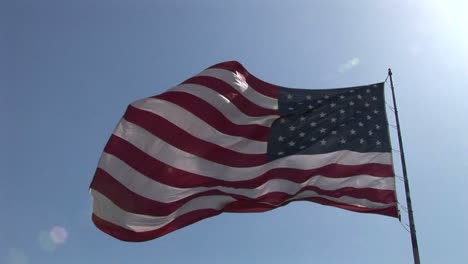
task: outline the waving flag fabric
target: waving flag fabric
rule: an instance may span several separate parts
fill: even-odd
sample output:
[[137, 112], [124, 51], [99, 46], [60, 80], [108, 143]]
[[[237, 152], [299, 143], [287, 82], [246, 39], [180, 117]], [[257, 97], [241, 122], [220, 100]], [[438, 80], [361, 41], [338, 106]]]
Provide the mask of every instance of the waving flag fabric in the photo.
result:
[[392, 159], [385, 108], [383, 83], [348, 88], [311, 90], [284, 88], [264, 82], [251, 74], [238, 62], [232, 61], [214, 65], [162, 94], [131, 103], [105, 147], [90, 188], [93, 199], [93, 221], [98, 228], [112, 236], [125, 241], [144, 241], [156, 238], [203, 219], [225, 212], [262, 212], [282, 206], [294, 201], [309, 201], [359, 212], [398, 216]]

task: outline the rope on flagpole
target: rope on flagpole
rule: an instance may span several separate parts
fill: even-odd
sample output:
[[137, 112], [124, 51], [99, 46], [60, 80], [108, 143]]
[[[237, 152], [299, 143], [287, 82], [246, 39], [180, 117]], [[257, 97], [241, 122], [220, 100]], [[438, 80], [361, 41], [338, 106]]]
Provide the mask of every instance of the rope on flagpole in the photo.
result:
[[411, 235], [414, 263], [416, 264], [420, 264], [420, 260], [419, 251], [414, 220], [412, 205], [410, 193], [410, 190], [407, 173], [405, 157], [402, 138], [397, 106], [391, 69], [389, 67], [388, 72], [387, 80], [389, 78], [390, 82], [393, 101], [393, 107], [395, 115], [399, 145], [401, 162], [403, 173], [404, 182], [406, 198], [408, 215], [409, 223], [409, 231]]
[[403, 224], [400, 220], [400, 223], [405, 230], [409, 233], [411, 233], [409, 229], [408, 229], [406, 224]]
[[390, 74], [388, 74], [384, 82], [385, 84], [389, 78]]

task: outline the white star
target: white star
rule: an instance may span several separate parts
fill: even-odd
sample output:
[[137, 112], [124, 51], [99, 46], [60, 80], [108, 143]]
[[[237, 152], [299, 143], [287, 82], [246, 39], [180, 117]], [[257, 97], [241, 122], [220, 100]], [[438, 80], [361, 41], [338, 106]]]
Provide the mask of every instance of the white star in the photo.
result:
[[364, 124], [362, 122], [359, 122], [358, 124], [361, 128]]
[[374, 96], [373, 95], [372, 100], [376, 101], [377, 99], [378, 98]]
[[290, 126], [289, 129], [291, 131], [295, 131], [296, 127], [294, 126]]
[[280, 118], [280, 123], [284, 124], [286, 121], [286, 120], [282, 118], [281, 120]]
[[325, 117], [326, 114], [322, 112], [321, 111], [320, 116], [321, 118]]
[[343, 144], [347, 142], [346, 141], [345, 139], [341, 139], [340, 142], [341, 143]]
[[281, 151], [282, 152], [278, 152], [277, 155], [281, 156], [282, 155], [285, 153]]
[[318, 124], [316, 122], [312, 122], [311, 121], [310, 126], [314, 127]]
[[299, 133], [300, 138], [301, 137], [304, 137], [306, 134], [303, 132]]
[[369, 130], [368, 133], [371, 137], [373, 135], [373, 131], [371, 130]]
[[381, 143], [378, 139], [376, 142], [376, 145], [381, 145]]
[[305, 147], [303, 144], [301, 147], [300, 145], [300, 149], [304, 149]]
[[351, 90], [348, 92], [353, 93], [354, 93], [354, 90]]
[[293, 142], [295, 141], [291, 141], [287, 144], [292, 147], [293, 146], [297, 143]]
[[362, 137], [359, 142], [361, 143], [359, 144], [363, 144], [364, 143], [364, 139]]
[[293, 95], [292, 94], [288, 94], [287, 97], [288, 99], [292, 99], [293, 97]]
[[280, 136], [278, 138], [279, 143], [280, 142], [284, 141], [284, 137]]
[[370, 105], [370, 104], [366, 102], [364, 105], [366, 106], [364, 107], [369, 107]]
[[293, 110], [295, 109], [292, 107], [287, 108], [292, 111]]
[[349, 103], [350, 106], [353, 106], [354, 104], [353, 100], [352, 102], [351, 100]]
[[378, 110], [374, 110], [373, 112], [374, 114], [378, 114], [380, 112]]
[[329, 97], [330, 96], [326, 95], [325, 94], [324, 99], [329, 99]]
[[333, 130], [331, 133], [331, 134], [336, 135], [337, 133], [337, 131]]
[[354, 135], [356, 132], [354, 129], [351, 129], [350, 132], [350, 134]]
[[312, 97], [310, 95], [306, 95], [306, 98], [307, 100], [311, 100]]
[[313, 106], [309, 104], [308, 107], [310, 109], [314, 108], [313, 107]]
[[370, 93], [370, 89], [366, 89], [366, 93]]
[[331, 103], [330, 105], [331, 107], [335, 107], [337, 105], [335, 103]]
[[345, 114], [345, 110], [341, 109], [340, 108], [340, 112], [339, 110], [340, 114]]
[[304, 117], [300, 117], [300, 121], [305, 121], [307, 119]]
[[343, 95], [342, 95], [338, 98], [343, 99], [346, 97]]
[[375, 84], [374, 83], [373, 87], [377, 87], [379, 85]]
[[358, 94], [357, 98], [361, 100], [362, 98], [363, 97], [359, 94]]
[[371, 120], [373, 118], [369, 115], [366, 116], [367, 120]]
[[325, 133], [326, 131], [326, 129], [325, 128], [321, 128], [320, 131], [320, 133]]
[[376, 124], [376, 126], [375, 126], [378, 131], [380, 129], [380, 125]]
[[321, 145], [325, 145], [326, 144], [326, 140], [323, 139], [320, 141]]
[[322, 100], [317, 100], [317, 103], [320, 103], [318, 104], [322, 103]]
[[317, 138], [314, 137], [310, 138], [310, 141], [316, 141], [316, 139]]
[[331, 118], [331, 122], [334, 123], [335, 123], [337, 119], [335, 118]]

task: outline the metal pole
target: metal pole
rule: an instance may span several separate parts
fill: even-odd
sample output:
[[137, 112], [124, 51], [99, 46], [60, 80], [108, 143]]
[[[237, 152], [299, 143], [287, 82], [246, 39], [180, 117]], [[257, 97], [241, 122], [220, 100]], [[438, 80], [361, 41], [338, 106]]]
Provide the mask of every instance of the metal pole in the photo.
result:
[[415, 226], [411, 198], [410, 193], [410, 189], [408, 180], [407, 173], [405, 158], [400, 126], [398, 113], [394, 88], [391, 69], [389, 67], [388, 72], [390, 80], [394, 109], [396, 120], [400, 152], [403, 173], [406, 198], [407, 205], [409, 218], [409, 221], [411, 237], [413, 253], [414, 263], [416, 264], [420, 264], [419, 250], [418, 246]]

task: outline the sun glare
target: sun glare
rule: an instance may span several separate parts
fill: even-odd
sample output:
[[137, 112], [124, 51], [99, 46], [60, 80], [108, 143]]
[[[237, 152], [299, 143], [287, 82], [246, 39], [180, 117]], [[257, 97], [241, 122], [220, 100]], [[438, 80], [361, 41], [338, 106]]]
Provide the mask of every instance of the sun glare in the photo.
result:
[[464, 0], [440, 1], [434, 1], [430, 1], [431, 13], [441, 35], [445, 39], [446, 39], [449, 45], [456, 48], [456, 52], [462, 53], [468, 57], [468, 36], [468, 17], [466, 13], [468, 9], [468, 1]]

